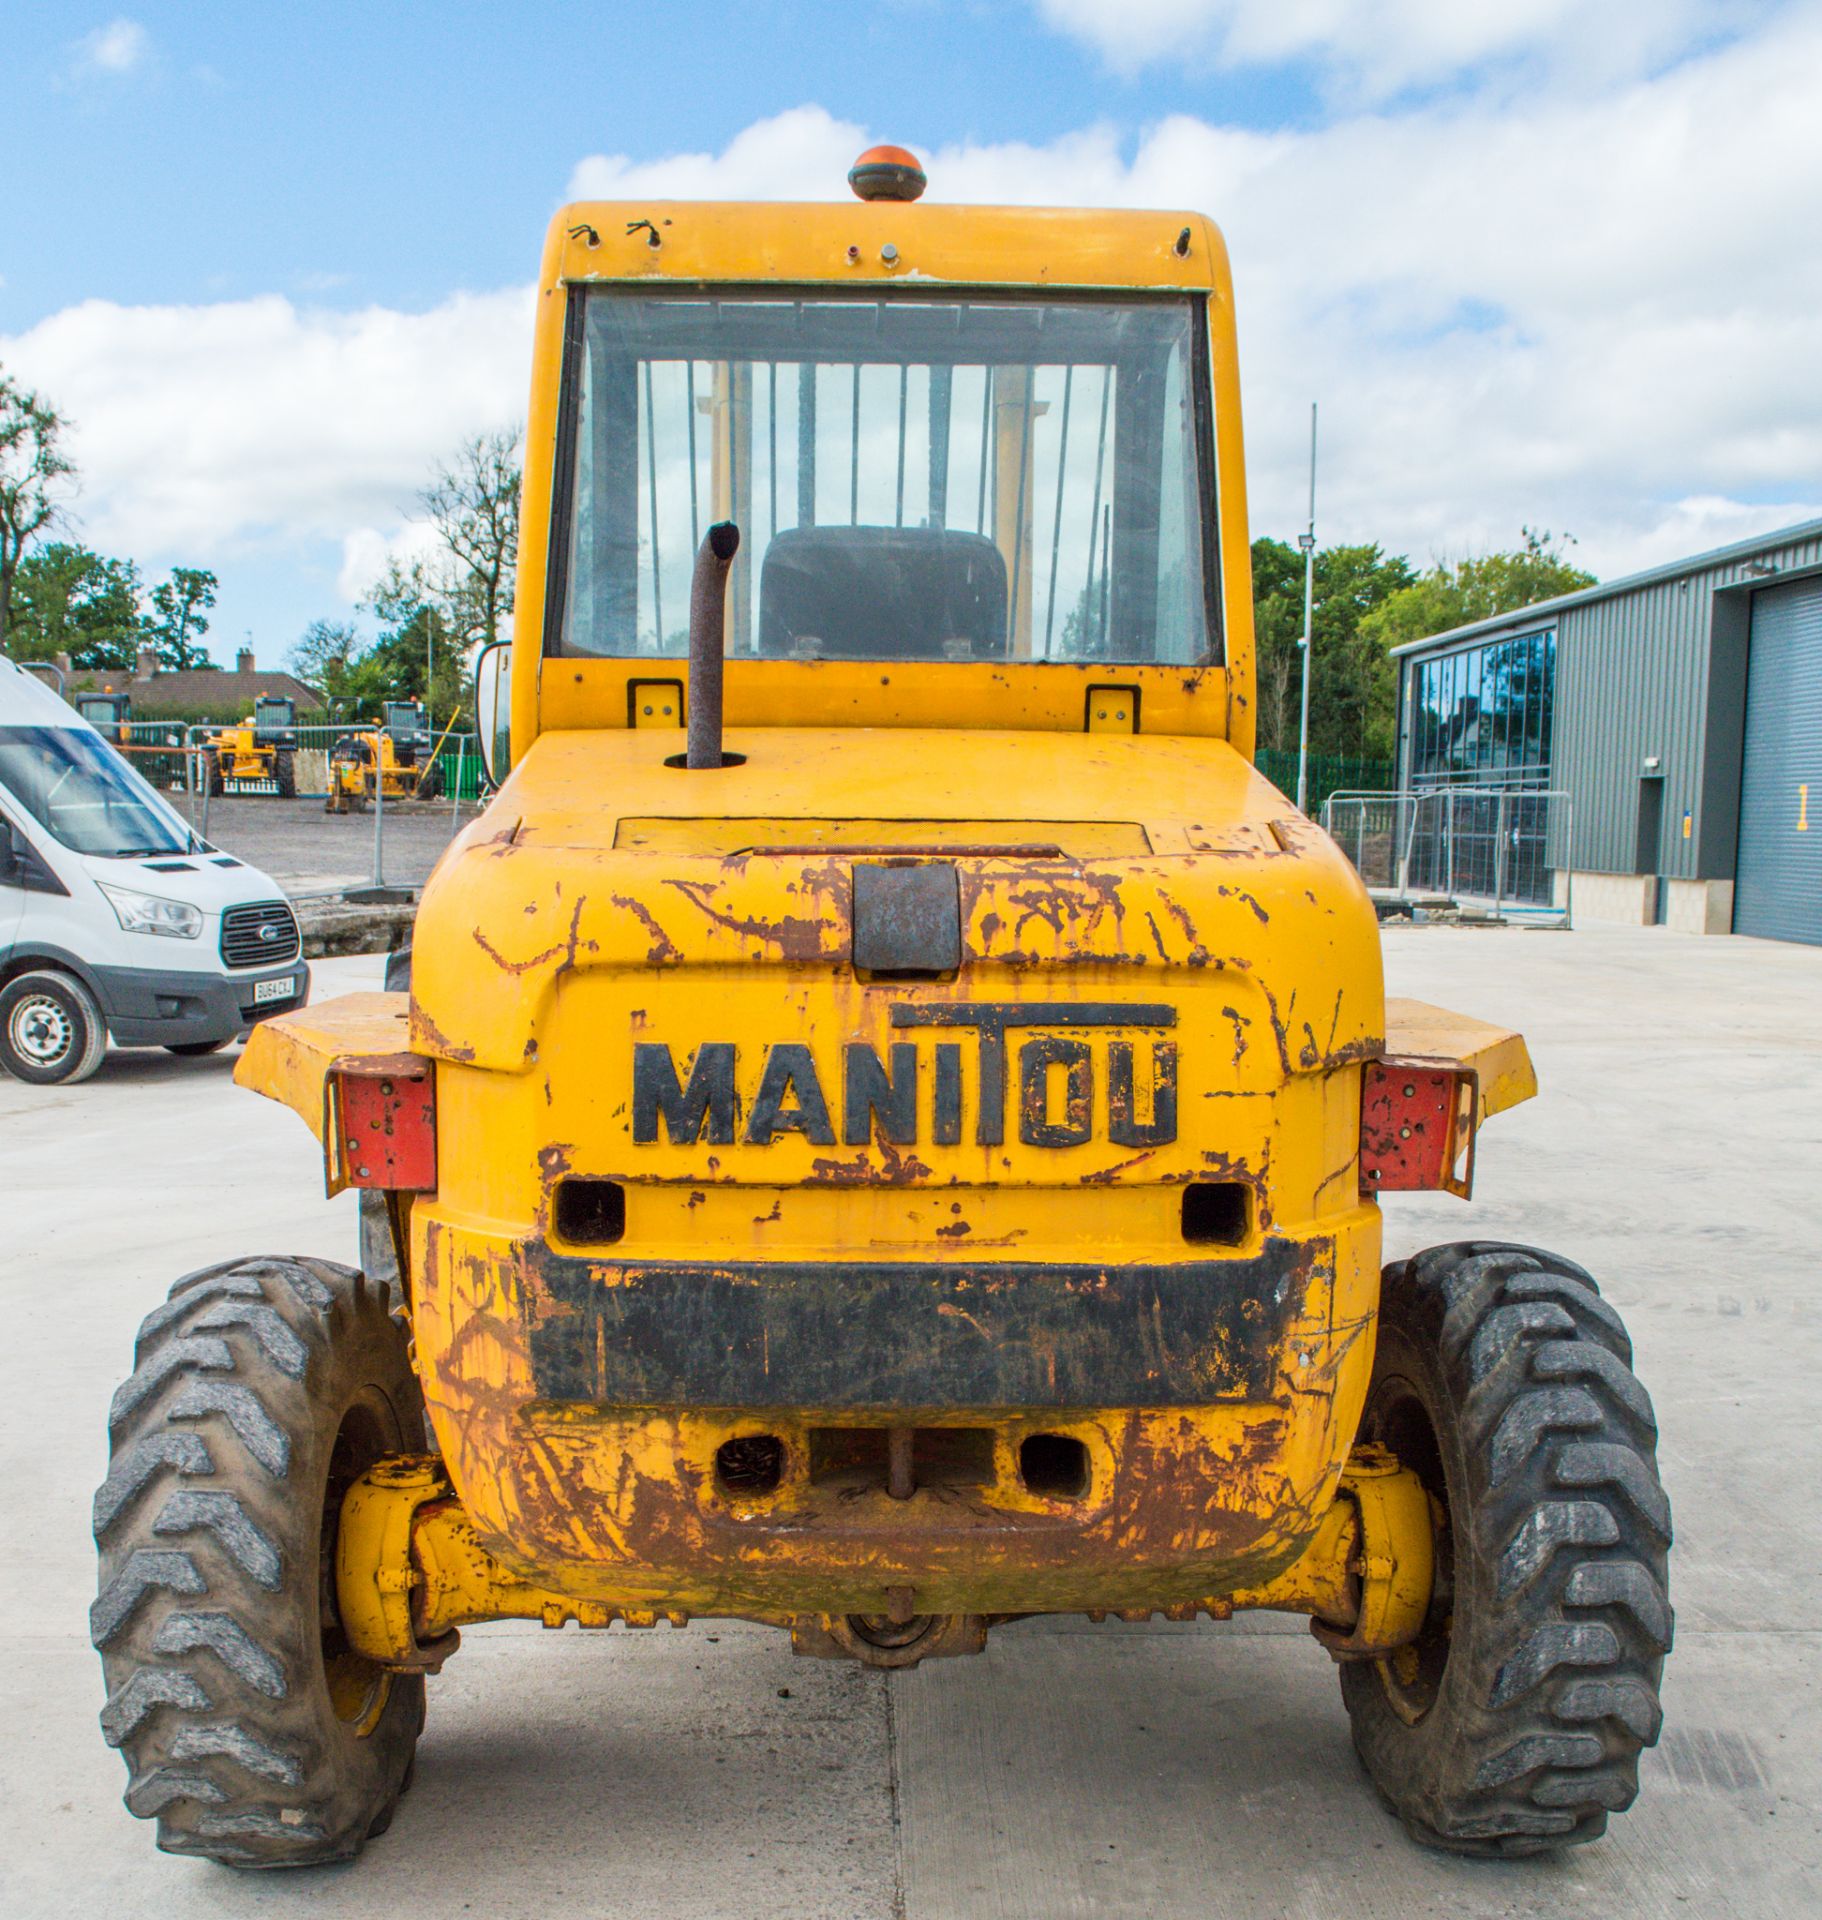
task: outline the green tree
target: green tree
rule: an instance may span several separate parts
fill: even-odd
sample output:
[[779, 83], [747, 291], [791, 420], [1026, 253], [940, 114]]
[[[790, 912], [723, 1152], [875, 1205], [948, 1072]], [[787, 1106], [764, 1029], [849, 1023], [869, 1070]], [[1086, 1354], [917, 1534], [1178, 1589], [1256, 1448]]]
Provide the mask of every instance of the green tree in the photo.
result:
[[[1383, 648], [1364, 636], [1364, 623], [1373, 613], [1411, 585], [1415, 577], [1408, 561], [1368, 543], [1317, 549], [1315, 560], [1310, 706], [1310, 745], [1313, 753], [1385, 757], [1391, 750], [1393, 687]], [[1252, 545], [1259, 741], [1266, 748], [1293, 752], [1299, 740], [1304, 568], [1302, 553], [1290, 543], [1263, 537]]]
[[[1559, 548], [1559, 537], [1525, 526], [1521, 548], [1434, 565], [1376, 609], [1362, 622], [1362, 631], [1383, 652], [1410, 641], [1424, 639], [1462, 625], [1515, 610], [1596, 584], [1596, 576], [1573, 564]], [[1561, 536], [1561, 545], [1574, 545], [1573, 536]]]
[[381, 628], [370, 643], [350, 624], [316, 621], [307, 629], [290, 655], [293, 671], [327, 698], [340, 718], [372, 713], [387, 699], [422, 699], [434, 726], [445, 726], [467, 703], [467, 658], [473, 649], [504, 637], [513, 606], [518, 547], [520, 488], [520, 431], [516, 429], [469, 438], [439, 467], [419, 497], [436, 538], [432, 552], [408, 563], [394, 559], [360, 605]]
[[14, 604], [19, 573], [29, 547], [53, 527], [61, 511], [60, 493], [76, 469], [61, 445], [67, 424], [51, 405], [0, 371], [0, 648], [18, 658], [36, 657], [29, 644], [14, 639]]
[[152, 613], [143, 620], [143, 643], [153, 648], [162, 667], [175, 670], [207, 666], [211, 657], [200, 641], [210, 626], [205, 614], [216, 605], [218, 577], [208, 570], [180, 567], [173, 569], [169, 580], [153, 588], [150, 596]]
[[501, 639], [513, 608], [519, 533], [521, 429], [513, 428], [464, 440], [451, 459], [439, 465], [420, 499], [436, 532], [440, 553], [419, 576], [463, 651]]
[[449, 601], [419, 563], [405, 566], [394, 560], [362, 605], [380, 622], [381, 631], [368, 656], [393, 690], [386, 697], [423, 700], [431, 720], [440, 727], [465, 703], [467, 638], [452, 618]]
[[317, 620], [307, 626], [288, 658], [296, 676], [324, 696], [333, 719], [344, 720], [376, 711], [379, 698], [385, 697], [380, 673], [365, 659], [365, 642], [354, 623]]
[[74, 543], [55, 542], [26, 555], [17, 572], [8, 641], [13, 657], [49, 659], [67, 651], [75, 668], [131, 670], [143, 639], [140, 576], [133, 562], [107, 557]]

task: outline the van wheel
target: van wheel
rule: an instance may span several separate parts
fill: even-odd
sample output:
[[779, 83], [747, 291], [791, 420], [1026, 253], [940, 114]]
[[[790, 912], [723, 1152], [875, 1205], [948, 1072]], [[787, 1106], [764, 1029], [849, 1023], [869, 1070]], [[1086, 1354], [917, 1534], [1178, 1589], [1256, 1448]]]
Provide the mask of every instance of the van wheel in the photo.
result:
[[168, 1044], [164, 1050], [175, 1056], [185, 1058], [205, 1057], [219, 1052], [230, 1044], [231, 1036], [207, 1041]]
[[106, 1050], [106, 1027], [91, 991], [74, 975], [48, 970], [22, 973], [0, 990], [0, 1062], [14, 1077], [31, 1084], [72, 1084], [88, 1078], [98, 1067]]

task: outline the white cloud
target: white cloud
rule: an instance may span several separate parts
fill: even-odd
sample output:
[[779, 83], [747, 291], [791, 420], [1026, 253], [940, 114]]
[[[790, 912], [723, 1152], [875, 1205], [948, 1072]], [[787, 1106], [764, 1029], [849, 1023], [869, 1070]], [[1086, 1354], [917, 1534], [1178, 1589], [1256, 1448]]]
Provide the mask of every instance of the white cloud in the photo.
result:
[[1586, 87], [1645, 70], [1718, 34], [1740, 32], [1788, 0], [1546, 0], [1034, 0], [1041, 16], [1057, 29], [1090, 45], [1114, 70], [1130, 73], [1158, 62], [1233, 67], [1310, 63], [1335, 87], [1377, 96], [1502, 68]]
[[[1301, 519], [1309, 398], [1322, 401], [1321, 529], [1325, 538], [1377, 538], [1420, 559], [1514, 543], [1522, 523], [1574, 532], [1586, 562], [1608, 575], [1665, 557], [1666, 543], [1730, 539], [1822, 511], [1822, 260], [1790, 240], [1810, 226], [1822, 187], [1822, 129], [1809, 76], [1822, 69], [1822, 20], [1813, 8], [1741, 43], [1590, 97], [1559, 92], [1356, 115], [1312, 132], [1253, 133], [1180, 115], [1154, 126], [1127, 152], [1112, 129], [1088, 129], [1043, 147], [965, 145], [926, 154], [932, 200], [1205, 207], [1224, 226], [1235, 266], [1254, 527], [1287, 532]], [[577, 168], [574, 188], [628, 194], [829, 197], [866, 133], [808, 107], [751, 128], [723, 154], [644, 163], [595, 158]], [[1153, 10], [1192, 0], [1141, 0]]]
[[685, 153], [639, 163], [625, 156], [594, 155], [581, 160], [571, 175], [568, 196], [575, 199], [720, 198], [827, 199], [836, 188], [844, 192], [845, 172], [868, 141], [863, 127], [836, 119], [818, 105], [804, 105], [763, 120], [740, 132], [721, 154]]
[[121, 17], [88, 33], [75, 45], [72, 66], [75, 77], [124, 76], [141, 68], [148, 60], [151, 50], [150, 36], [140, 23]]
[[[1288, 534], [1302, 521], [1308, 400], [1322, 401], [1321, 537], [1378, 540], [1419, 560], [1513, 543], [1523, 523], [1574, 533], [1582, 560], [1607, 576], [1822, 511], [1822, 258], [1800, 242], [1822, 200], [1822, 128], [1811, 77], [1822, 68], [1822, 12], [1813, 6], [1734, 44], [1588, 95], [1573, 89], [1356, 113], [1314, 130], [1259, 133], [1178, 115], [1126, 142], [1113, 127], [1089, 127], [1042, 146], [963, 144], [927, 152], [932, 200], [1205, 207], [1224, 225], [1235, 265], [1254, 528]], [[178, 308], [85, 303], [0, 344], [0, 363], [55, 398], [77, 423], [85, 538], [140, 558], [195, 561], [329, 542], [346, 596], [358, 598], [411, 530], [415, 496], [431, 463], [464, 434], [522, 416], [532, 330], [528, 290], [456, 296], [425, 313], [313, 311], [279, 297]], [[812, 105], [752, 125], [720, 153], [583, 159], [570, 184], [579, 196], [839, 197], [847, 165], [874, 134]]]
[[[50, 397], [73, 423], [72, 446], [83, 476], [81, 536], [104, 548], [141, 556], [176, 554], [203, 564], [228, 549], [371, 537], [383, 546], [403, 528], [431, 465], [467, 433], [505, 425], [523, 414], [533, 306], [529, 288], [454, 297], [420, 315], [373, 307], [350, 315], [304, 309], [279, 296], [190, 307], [131, 307], [95, 300], [57, 313], [22, 335], [0, 341], [0, 361]], [[343, 568], [354, 594], [370, 582]]]
[[410, 518], [389, 528], [362, 526], [349, 531], [342, 539], [342, 559], [337, 578], [337, 591], [350, 606], [359, 603], [382, 578], [393, 561], [408, 567], [413, 561], [430, 563], [438, 558], [438, 539], [433, 525], [427, 520]]

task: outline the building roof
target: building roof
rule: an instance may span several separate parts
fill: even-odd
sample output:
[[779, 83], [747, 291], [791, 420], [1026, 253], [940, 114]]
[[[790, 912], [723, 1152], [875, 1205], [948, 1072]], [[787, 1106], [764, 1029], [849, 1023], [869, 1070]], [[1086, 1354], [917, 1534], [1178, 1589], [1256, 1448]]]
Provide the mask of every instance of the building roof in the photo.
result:
[[1392, 658], [1554, 615], [1566, 609], [1693, 574], [1748, 563], [1772, 549], [1822, 537], [1822, 519], [1814, 519], [1713, 550], [1452, 628], [1390, 649]]
[[190, 710], [236, 705], [249, 712], [258, 697], [291, 698], [300, 712], [321, 710], [325, 704], [321, 695], [291, 674], [280, 671], [242, 671], [212, 667], [206, 669], [161, 670], [149, 677], [138, 677], [133, 669], [111, 669], [79, 674], [71, 690], [130, 694], [135, 715], [181, 714]]

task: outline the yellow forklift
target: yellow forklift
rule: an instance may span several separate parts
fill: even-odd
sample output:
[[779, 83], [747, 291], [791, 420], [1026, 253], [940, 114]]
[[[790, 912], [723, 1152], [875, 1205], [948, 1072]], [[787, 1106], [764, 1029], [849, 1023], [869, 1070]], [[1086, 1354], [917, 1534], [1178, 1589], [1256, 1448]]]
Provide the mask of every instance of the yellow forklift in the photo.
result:
[[295, 756], [299, 741], [295, 702], [289, 697], [262, 695], [255, 700], [252, 713], [236, 725], [217, 729], [203, 741], [201, 759], [210, 794], [220, 795], [231, 785], [242, 792], [254, 787], [288, 799], [296, 796]]
[[345, 1860], [393, 1821], [436, 1674], [470, 1622], [512, 1617], [603, 1631], [737, 1617], [773, 1624], [800, 1654], [896, 1669], [979, 1652], [1001, 1623], [1040, 1613], [1192, 1622], [1267, 1607], [1307, 1618], [1373, 1785], [1418, 1841], [1460, 1853], [1514, 1856], [1590, 1841], [1635, 1795], [1672, 1630], [1654, 1420], [1618, 1313], [1572, 1259], [1475, 1238], [1381, 1265], [1381, 1200], [1405, 1190], [1469, 1194], [1481, 1123], [1536, 1091], [1521, 1036], [1386, 992], [1374, 906], [1346, 857], [1254, 768], [1255, 657], [1232, 281], [1220, 232], [1200, 213], [922, 206], [916, 161], [890, 148], [862, 156], [843, 205], [575, 204], [551, 224], [539, 279], [514, 642], [481, 658], [476, 721], [499, 788], [424, 887], [406, 989], [334, 999], [256, 1027], [236, 1079], [292, 1107], [320, 1141], [326, 1191], [361, 1190], [384, 1228], [370, 1273], [289, 1253], [204, 1264], [151, 1313], [110, 1415], [111, 1465], [95, 1500], [104, 1729], [163, 1848], [254, 1868]]
[[384, 702], [379, 723], [341, 736], [330, 751], [327, 813], [362, 812], [378, 793], [387, 801], [437, 799], [444, 790], [442, 765], [420, 701]]

